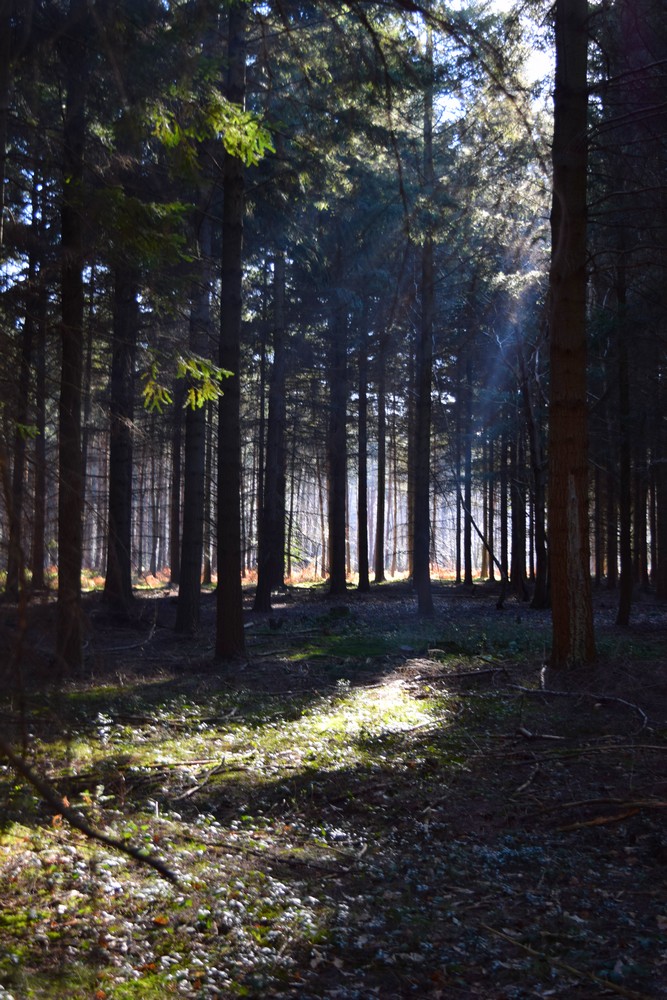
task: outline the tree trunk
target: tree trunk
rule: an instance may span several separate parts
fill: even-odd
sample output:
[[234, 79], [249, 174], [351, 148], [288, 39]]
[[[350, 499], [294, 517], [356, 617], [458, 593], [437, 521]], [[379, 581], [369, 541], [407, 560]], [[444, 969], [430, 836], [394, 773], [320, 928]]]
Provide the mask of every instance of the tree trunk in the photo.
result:
[[86, 125], [85, 119], [86, 64], [85, 41], [88, 25], [85, 0], [71, 0], [69, 11], [69, 30], [64, 48], [66, 63], [66, 96], [63, 141], [63, 184], [61, 218], [61, 375], [58, 420], [59, 428], [58, 567], [57, 626], [56, 646], [57, 668], [62, 675], [79, 671], [83, 662], [82, 638], [81, 576], [82, 558], [82, 500], [83, 478], [81, 447], [81, 423], [84, 292], [82, 273], [84, 261], [83, 242], [84, 201], [83, 194], [83, 156]]
[[[194, 634], [199, 629], [204, 529], [204, 512], [206, 460], [206, 431], [208, 404], [197, 407], [187, 406], [185, 421], [183, 520], [179, 588], [175, 628], [177, 632]], [[192, 287], [189, 339], [190, 351], [196, 356], [207, 356], [211, 337], [211, 286], [212, 221], [206, 207], [201, 213], [198, 237], [200, 266], [198, 275]]]
[[[413, 582], [417, 594], [419, 615], [432, 615], [434, 610], [430, 574], [430, 524], [429, 513], [431, 436], [433, 337], [435, 294], [434, 275], [434, 246], [432, 225], [429, 221], [423, 240], [421, 259], [421, 320], [417, 345], [416, 368], [416, 385], [414, 495], [412, 549], [413, 557]], [[433, 197], [435, 182], [433, 155], [433, 43], [432, 29], [429, 23], [426, 29], [426, 69], [428, 77], [424, 93], [423, 144], [424, 187], [427, 198]]]
[[620, 627], [629, 627], [633, 588], [632, 544], [632, 483], [630, 429], [630, 390], [628, 344], [625, 264], [622, 249], [616, 276], [617, 311], [618, 373], [618, 390], [620, 438], [619, 460], [620, 466], [619, 486], [620, 570], [619, 600], [616, 623]]
[[38, 325], [35, 349], [35, 423], [37, 432], [34, 449], [35, 478], [34, 483], [32, 548], [30, 557], [33, 590], [44, 590], [46, 585], [44, 570], [45, 557], [46, 501], [46, 360], [47, 311], [48, 305], [46, 284], [40, 261], [40, 269], [38, 293]]
[[383, 330], [380, 339], [377, 363], [378, 367], [377, 384], [377, 422], [377, 492], [375, 538], [374, 567], [374, 582], [379, 583], [385, 581], [386, 491], [386, 436], [387, 432], [386, 413], [386, 359], [387, 339], [386, 334]]
[[[244, 655], [243, 598], [241, 577], [241, 460], [240, 403], [240, 347], [242, 320], [242, 278], [245, 187], [244, 169], [241, 160], [226, 153], [224, 157], [221, 290], [220, 365], [234, 374], [226, 380], [224, 393], [219, 401], [218, 476], [218, 563], [216, 657], [230, 659]], [[229, 6], [227, 98], [242, 107], [245, 101], [246, 30], [248, 7], [244, 0], [232, 0]]]
[[[28, 422], [31, 365], [33, 348], [36, 293], [36, 258], [37, 234], [33, 233], [35, 244], [31, 249], [29, 257], [28, 278], [26, 289], [25, 314], [19, 364], [17, 394], [15, 415], [16, 431], [14, 438], [12, 480], [9, 508], [9, 532], [5, 594], [11, 601], [17, 601], [25, 586], [25, 557], [23, 549], [24, 495], [26, 464], [26, 426]], [[36, 227], [35, 219], [37, 191], [33, 190], [32, 204], [33, 210], [33, 232]], [[38, 179], [33, 175], [33, 187]]]
[[358, 460], [358, 503], [357, 507], [358, 521], [358, 590], [363, 593], [370, 590], [369, 573], [368, 530], [368, 457], [367, 453], [368, 443], [368, 349], [367, 340], [368, 306], [365, 300], [361, 323], [359, 351], [358, 384], [359, 393], [358, 438], [359, 453]]
[[472, 441], [473, 437], [472, 424], [472, 376], [470, 359], [467, 359], [465, 365], [465, 379], [462, 386], [464, 431], [463, 436], [464, 499], [463, 506], [463, 544], [464, 586], [473, 587], [472, 548]]
[[182, 385], [178, 383], [175, 391], [172, 416], [173, 428], [171, 447], [170, 518], [170, 584], [175, 585], [180, 585], [181, 563], [181, 504], [182, 482], [183, 405], [184, 397]]
[[274, 296], [273, 359], [269, 387], [265, 467], [260, 473], [264, 477], [263, 505], [259, 513], [260, 523], [258, 561], [258, 578], [254, 610], [271, 611], [271, 591], [284, 583], [286, 475], [286, 349], [285, 304], [286, 264], [284, 251], [277, 251], [274, 261]]
[[105, 600], [118, 611], [127, 613], [132, 602], [131, 561], [133, 446], [132, 440], [134, 409], [134, 362], [139, 320], [138, 289], [136, 279], [132, 269], [120, 264], [116, 269], [114, 291], [112, 357], [110, 392], [110, 422], [108, 500], [108, 539], [106, 575], [104, 591]]
[[552, 634], [551, 667], [558, 670], [589, 664], [595, 657], [589, 556], [588, 497], [588, 420], [586, 398], [586, 245], [587, 119], [587, 70], [588, 0], [555, 0], [556, 74], [554, 99], [552, 249], [549, 292], [550, 300], [550, 337], [549, 532], [552, 593]]
[[515, 431], [516, 437], [512, 443], [510, 475], [511, 487], [511, 555], [510, 578], [511, 590], [520, 601], [527, 601], [529, 596], [526, 578], [526, 498], [524, 448], [523, 436], [518, 419]]
[[330, 322], [329, 367], [329, 421], [327, 442], [328, 484], [328, 518], [329, 592], [333, 595], [346, 594], [346, 501], [347, 479], [347, 366], [346, 362], [347, 318], [344, 306], [337, 302], [333, 308]]

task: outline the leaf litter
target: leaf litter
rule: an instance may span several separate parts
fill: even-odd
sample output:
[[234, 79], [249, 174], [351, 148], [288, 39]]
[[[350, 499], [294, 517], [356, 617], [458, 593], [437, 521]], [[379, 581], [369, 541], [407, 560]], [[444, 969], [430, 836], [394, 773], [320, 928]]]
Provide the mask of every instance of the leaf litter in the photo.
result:
[[[167, 864], [178, 885], [72, 828], [7, 766], [1, 768], [0, 884], [0, 1000], [255, 997], [390, 998], [659, 997], [667, 994], [665, 772], [667, 683], [664, 674], [665, 619], [649, 608], [651, 631], [616, 635], [605, 608], [598, 608], [598, 631], [608, 646], [596, 679], [553, 697], [539, 689], [548, 619], [511, 605], [500, 615], [489, 600], [442, 587], [435, 622], [419, 623], [408, 591], [399, 588], [362, 600], [351, 593], [344, 604], [293, 592], [279, 609], [280, 630], [249, 612], [249, 662], [230, 671], [207, 661], [205, 630], [187, 653], [159, 626], [145, 643], [122, 642], [100, 606], [90, 603], [95, 647], [90, 676], [57, 693], [35, 683], [25, 692], [23, 713], [10, 696], [2, 711], [17, 744], [26, 732], [28, 760], [92, 826]], [[169, 625], [170, 602], [156, 596], [160, 619]]]

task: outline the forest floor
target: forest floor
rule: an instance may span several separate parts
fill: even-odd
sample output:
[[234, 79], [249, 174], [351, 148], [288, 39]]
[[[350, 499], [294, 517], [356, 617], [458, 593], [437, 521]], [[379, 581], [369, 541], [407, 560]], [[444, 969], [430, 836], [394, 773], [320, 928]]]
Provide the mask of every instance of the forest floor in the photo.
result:
[[214, 598], [205, 595], [202, 628], [194, 639], [174, 634], [175, 601], [168, 591], [139, 595], [131, 624], [114, 620], [95, 593], [87, 597], [86, 676], [55, 688], [48, 679], [54, 604], [30, 604], [26, 632], [20, 630], [16, 607], [0, 606], [0, 662], [10, 662], [0, 698], [2, 732], [36, 772], [47, 777], [63, 801], [100, 831], [160, 859], [178, 880], [176, 886], [154, 870], [72, 828], [5, 760], [0, 767], [0, 999], [159, 1000], [166, 998], [444, 998], [451, 999], [667, 997], [667, 608], [646, 597], [635, 606], [632, 629], [615, 630], [613, 596], [595, 595], [599, 662], [593, 674], [564, 689], [542, 675], [550, 628], [548, 615], [509, 601], [500, 612], [492, 588], [435, 587], [435, 618], [420, 621], [407, 584], [390, 584], [333, 601], [316, 589], [289, 588], [269, 617], [246, 610], [248, 659], [230, 668], [213, 663]]

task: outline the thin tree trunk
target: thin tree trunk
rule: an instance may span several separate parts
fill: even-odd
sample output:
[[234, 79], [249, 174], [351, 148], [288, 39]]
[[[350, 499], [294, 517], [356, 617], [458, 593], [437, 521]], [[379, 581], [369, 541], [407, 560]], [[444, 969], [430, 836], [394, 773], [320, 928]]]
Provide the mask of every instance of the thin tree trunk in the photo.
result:
[[33, 590], [44, 590], [46, 585], [44, 570], [45, 555], [46, 505], [46, 368], [47, 296], [47, 288], [42, 268], [44, 263], [40, 262], [40, 268], [38, 294], [38, 322], [34, 361], [35, 369], [35, 422], [37, 434], [35, 439], [34, 452], [35, 475], [33, 505], [33, 528], [30, 564]]
[[70, 26], [65, 51], [67, 77], [63, 143], [63, 184], [61, 218], [61, 375], [58, 419], [59, 427], [58, 572], [57, 623], [56, 646], [57, 668], [61, 674], [79, 672], [83, 663], [81, 587], [82, 550], [82, 501], [83, 479], [81, 444], [81, 422], [84, 294], [83, 281], [83, 221], [84, 215], [83, 184], [83, 158], [86, 123], [85, 119], [87, 7], [83, 0], [71, 0], [69, 11]]
[[[208, 405], [187, 407], [185, 419], [184, 480], [182, 542], [180, 562], [180, 579], [175, 628], [177, 632], [194, 634], [199, 629], [204, 529], [204, 516], [206, 473], [206, 429]], [[189, 339], [190, 350], [194, 356], [207, 356], [211, 331], [211, 286], [212, 220], [206, 208], [201, 213], [198, 237], [200, 265], [192, 288]]]
[[182, 471], [183, 417], [183, 390], [180, 381], [175, 390], [172, 416], [173, 428], [171, 444], [170, 516], [170, 583], [175, 586], [180, 584], [181, 566], [181, 501], [183, 480]]
[[254, 605], [254, 610], [267, 612], [271, 610], [271, 591], [284, 583], [285, 565], [286, 435], [286, 348], [285, 303], [286, 265], [285, 254], [282, 250], [277, 252], [274, 259], [273, 360], [269, 385], [267, 432], [265, 466], [261, 473], [264, 477], [263, 506], [259, 513], [260, 519], [257, 586]]
[[136, 278], [131, 269], [120, 264], [115, 271], [112, 355], [110, 390], [109, 478], [108, 483], [108, 539], [106, 575], [104, 591], [105, 600], [119, 611], [127, 613], [132, 602], [131, 563], [132, 499], [133, 454], [132, 429], [134, 413], [134, 364], [139, 315]]
[[358, 467], [358, 503], [357, 507], [358, 521], [358, 591], [365, 592], [370, 590], [369, 571], [368, 532], [368, 388], [368, 351], [367, 338], [368, 308], [365, 300], [361, 324], [360, 334], [358, 384], [359, 392], [358, 439], [359, 448]]
[[329, 567], [329, 592], [334, 595], [346, 594], [346, 553], [345, 549], [346, 527], [347, 453], [347, 366], [346, 362], [347, 318], [343, 306], [337, 302], [333, 308], [330, 322], [329, 369], [329, 420], [327, 440], [328, 494], [328, 516], [329, 534], [328, 545]]
[[526, 578], [526, 497], [524, 451], [523, 437], [520, 429], [517, 425], [515, 438], [512, 443], [510, 476], [511, 484], [511, 554], [510, 583], [512, 591], [520, 601], [527, 601], [529, 596]]
[[374, 582], [379, 583], [385, 581], [386, 504], [386, 465], [387, 461], [386, 452], [386, 437], [387, 431], [386, 408], [386, 357], [387, 339], [384, 330], [380, 337], [377, 364], [377, 484], [374, 566]]
[[495, 581], [495, 567], [494, 563], [495, 553], [494, 541], [495, 533], [495, 448], [494, 439], [490, 438], [488, 445], [488, 523], [486, 530], [486, 535], [488, 547], [489, 567], [489, 572], [488, 577], [490, 582]]
[[[433, 233], [430, 224], [424, 236], [421, 258], [421, 317], [416, 356], [416, 384], [414, 494], [412, 552], [413, 583], [417, 594], [419, 614], [430, 616], [434, 612], [430, 573], [430, 525], [429, 516], [431, 432], [434, 305], [435, 301]], [[423, 143], [424, 186], [427, 198], [433, 197], [435, 179], [433, 156], [433, 43], [432, 27], [428, 24], [426, 30], [426, 68], [428, 76], [424, 94]]]
[[[224, 159], [222, 242], [222, 269], [220, 347], [220, 365], [234, 374], [226, 380], [224, 393], [219, 402], [218, 524], [217, 537], [218, 576], [217, 599], [216, 656], [222, 659], [229, 659], [244, 655], [243, 598], [241, 577], [241, 451], [240, 414], [240, 349], [242, 318], [242, 278], [245, 181], [242, 161], [226, 153]], [[244, 0], [232, 0], [229, 6], [227, 98], [242, 107], [245, 102], [246, 33], [248, 7]]]
[[464, 404], [464, 432], [463, 437], [464, 449], [463, 460], [464, 470], [463, 551], [464, 577], [463, 581], [464, 586], [473, 587], [472, 552], [472, 440], [473, 436], [472, 425], [472, 376], [470, 360], [467, 358], [465, 365], [465, 379], [462, 389]]
[[[9, 534], [5, 593], [9, 600], [17, 601], [25, 586], [25, 558], [23, 548], [24, 496], [26, 465], [26, 427], [28, 423], [31, 366], [35, 325], [36, 279], [36, 252], [34, 246], [29, 254], [28, 278], [26, 290], [25, 315], [21, 345], [15, 415], [16, 431], [14, 438], [12, 479], [9, 509]], [[33, 190], [32, 204], [33, 208], [33, 230], [35, 227], [36, 191]], [[33, 186], [36, 186], [36, 175], [33, 175]]]

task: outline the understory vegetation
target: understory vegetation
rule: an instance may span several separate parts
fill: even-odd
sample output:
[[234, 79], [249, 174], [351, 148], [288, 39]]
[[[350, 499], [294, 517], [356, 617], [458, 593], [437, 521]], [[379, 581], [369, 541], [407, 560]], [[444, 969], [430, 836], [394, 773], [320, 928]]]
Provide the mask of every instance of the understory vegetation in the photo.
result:
[[23, 624], [11, 606], [1, 608], [0, 635], [15, 661], [3, 684], [2, 726], [29, 766], [93, 827], [163, 862], [175, 881], [74, 829], [6, 763], [0, 769], [0, 997], [4, 1000], [146, 1000], [169, 997], [520, 998], [660, 997], [667, 990], [667, 912], [664, 895], [667, 722], [666, 609], [648, 598], [637, 604], [637, 627], [621, 632], [612, 625], [615, 608], [604, 592], [596, 594], [596, 623], [602, 652], [594, 673], [553, 690], [544, 669], [549, 617], [510, 600], [500, 612], [490, 587], [435, 586], [436, 617], [418, 620], [407, 583], [330, 599], [317, 588], [291, 588], [280, 594], [271, 616], [246, 611], [248, 658], [223, 668], [212, 659], [213, 600], [204, 597], [204, 625], [196, 639], [173, 636], [174, 602], [165, 591], [135, 598], [135, 615], [121, 626], [94, 594], [85, 598], [89, 626], [84, 675], [64, 685], [52, 686], [45, 652], [54, 616], [51, 604], [31, 605]]

